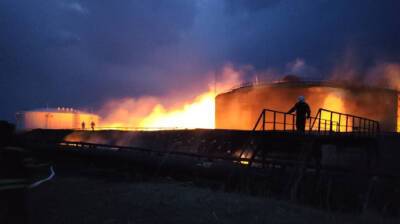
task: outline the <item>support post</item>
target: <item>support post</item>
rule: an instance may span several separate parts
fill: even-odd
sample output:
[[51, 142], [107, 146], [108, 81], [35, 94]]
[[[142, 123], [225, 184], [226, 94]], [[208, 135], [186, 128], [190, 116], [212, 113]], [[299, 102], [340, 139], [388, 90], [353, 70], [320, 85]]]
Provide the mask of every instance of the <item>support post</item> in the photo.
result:
[[283, 130], [286, 131], [286, 118], [287, 114], [285, 113], [284, 112], [284, 117], [283, 126]]
[[318, 123], [318, 132], [320, 132], [321, 124], [321, 115], [319, 111], [319, 115], [318, 120], [319, 118]]
[[262, 130], [265, 131], [265, 126], [266, 118], [265, 117], [266, 115], [265, 108], [262, 113], [262, 123], [263, 121], [262, 126]]
[[295, 115], [292, 115], [292, 129], [294, 132], [295, 128]]

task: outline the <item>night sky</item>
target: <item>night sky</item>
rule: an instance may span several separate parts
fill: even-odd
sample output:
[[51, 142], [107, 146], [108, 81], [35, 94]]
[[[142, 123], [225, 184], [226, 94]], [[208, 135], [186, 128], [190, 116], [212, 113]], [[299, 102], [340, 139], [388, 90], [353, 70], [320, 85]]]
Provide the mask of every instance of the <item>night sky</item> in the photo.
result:
[[127, 97], [161, 96], [174, 92], [188, 92], [193, 86], [206, 85], [209, 80], [205, 74], [220, 69], [227, 64], [237, 67], [250, 66], [252, 72], [273, 71], [279, 74], [295, 73], [310, 79], [325, 79], [339, 68], [351, 68], [353, 76], [361, 78], [382, 63], [400, 63], [400, 1], [396, 0], [121, 0], [113, 1], [95, 0], [0, 0], [0, 119], [13, 120], [15, 111], [45, 107], [67, 106], [97, 110], [108, 99]]

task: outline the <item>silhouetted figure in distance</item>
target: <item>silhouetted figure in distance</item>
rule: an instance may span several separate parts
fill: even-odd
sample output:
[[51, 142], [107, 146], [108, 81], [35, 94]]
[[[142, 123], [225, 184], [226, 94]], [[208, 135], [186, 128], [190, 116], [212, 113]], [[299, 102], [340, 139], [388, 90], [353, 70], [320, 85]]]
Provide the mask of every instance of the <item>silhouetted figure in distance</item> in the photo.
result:
[[91, 128], [93, 132], [95, 127], [95, 122], [93, 120], [91, 123]]
[[305, 132], [306, 119], [309, 118], [311, 113], [309, 105], [305, 102], [305, 100], [304, 96], [300, 96], [298, 97], [298, 101], [288, 112], [288, 114], [290, 114], [294, 112], [296, 112], [296, 127], [297, 131]]
[[82, 131], [83, 130], [85, 130], [85, 124], [84, 120], [81, 124]]

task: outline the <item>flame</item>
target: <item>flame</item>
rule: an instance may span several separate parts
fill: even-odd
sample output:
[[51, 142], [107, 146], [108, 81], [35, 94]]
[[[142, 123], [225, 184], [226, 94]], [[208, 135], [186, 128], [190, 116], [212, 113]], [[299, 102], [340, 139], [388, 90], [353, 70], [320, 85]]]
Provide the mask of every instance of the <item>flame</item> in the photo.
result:
[[155, 97], [144, 97], [137, 99], [129, 98], [125, 99], [113, 100], [107, 103], [102, 110], [101, 114], [105, 114], [104, 118], [102, 121], [103, 129], [127, 129], [136, 128], [145, 130], [187, 128], [185, 129], [202, 128], [215, 128], [215, 97], [218, 92], [225, 91], [235, 85], [239, 84], [242, 71], [234, 69], [233, 66], [228, 65], [223, 68], [221, 74], [213, 73], [208, 74], [208, 77], [220, 77], [221, 82], [216, 82], [208, 85], [207, 90], [197, 95], [194, 99], [189, 102], [174, 102], [175, 107], [169, 108], [163, 104], [163, 100]]
[[243, 149], [239, 149], [235, 151], [233, 155], [236, 158], [242, 159], [244, 160], [239, 160], [238, 162], [243, 165], [249, 165], [249, 161], [247, 161], [253, 157], [253, 151], [248, 149], [242, 150]]
[[[322, 112], [321, 115], [321, 128], [324, 130], [341, 131], [339, 132], [346, 131], [346, 126], [342, 124], [338, 125], [343, 121], [339, 114], [332, 114], [331, 118], [331, 113], [326, 112]], [[323, 104], [323, 108], [333, 111], [342, 113], [346, 113], [345, 112], [344, 102], [340, 95], [340, 93], [332, 93], [327, 96], [324, 100]], [[332, 125], [332, 128], [329, 126]]]
[[184, 104], [181, 108], [179, 108], [169, 111], [164, 108], [161, 104], [156, 105], [152, 112], [140, 122], [139, 126], [142, 127], [167, 128], [214, 128], [215, 120], [215, 104], [214, 100], [215, 96], [214, 92], [210, 91], [197, 96], [193, 102]]

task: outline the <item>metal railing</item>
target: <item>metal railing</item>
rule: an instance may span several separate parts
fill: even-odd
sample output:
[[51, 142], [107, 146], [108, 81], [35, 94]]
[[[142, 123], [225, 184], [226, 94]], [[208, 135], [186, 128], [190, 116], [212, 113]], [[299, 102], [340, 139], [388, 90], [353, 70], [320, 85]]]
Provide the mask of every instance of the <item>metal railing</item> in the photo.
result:
[[[187, 130], [196, 129], [194, 128], [174, 127], [130, 127], [120, 126], [116, 127], [112, 126], [108, 127], [109, 126], [99, 126], [94, 128], [94, 131], [154, 131], [173, 130]], [[90, 126], [89, 128], [81, 129], [83, 128], [74, 128], [71, 130], [82, 131], [91, 131], [93, 130]]]
[[375, 134], [380, 132], [380, 127], [379, 122], [374, 120], [354, 115], [338, 112], [333, 111], [321, 108], [318, 112], [316, 116], [313, 120], [310, 131], [348, 132], [352, 132], [368, 134]]
[[260, 130], [264, 131], [269, 130], [275, 131], [276, 130], [281, 130], [285, 131], [287, 130], [291, 130], [295, 131], [296, 129], [295, 124], [296, 117], [294, 114], [290, 114], [283, 112], [267, 109], [263, 109], [253, 129], [253, 130], [257, 130], [258, 126], [261, 124]]
[[[374, 120], [353, 115], [333, 111], [321, 108], [318, 111], [316, 116], [308, 118], [305, 125], [305, 130], [311, 132], [346, 132], [368, 134], [375, 134], [379, 132], [379, 122]], [[284, 112], [267, 109], [263, 109], [255, 124], [253, 130], [272, 131], [296, 131], [296, 114], [289, 114]]]

